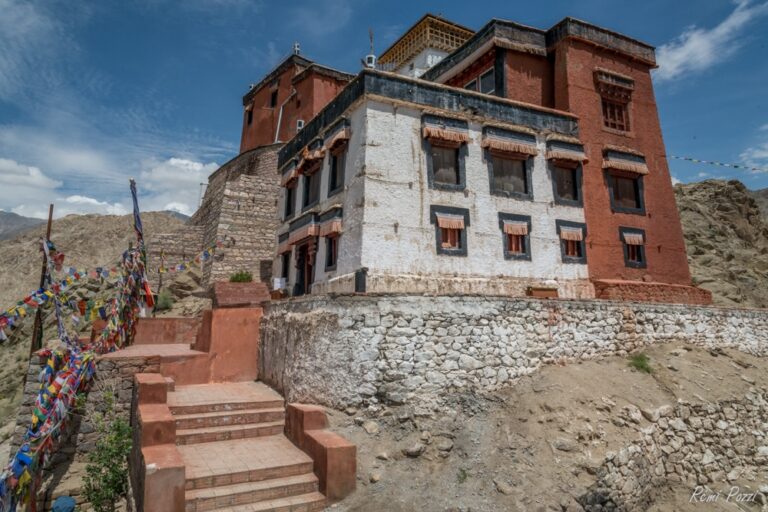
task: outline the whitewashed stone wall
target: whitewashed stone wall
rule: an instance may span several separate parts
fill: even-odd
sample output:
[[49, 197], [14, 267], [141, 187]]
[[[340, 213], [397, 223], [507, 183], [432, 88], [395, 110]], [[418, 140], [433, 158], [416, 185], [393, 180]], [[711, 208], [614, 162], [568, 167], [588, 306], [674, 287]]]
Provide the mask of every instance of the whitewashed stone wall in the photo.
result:
[[[639, 440], [616, 453], [609, 454], [598, 472], [598, 481], [578, 500], [587, 512], [594, 512], [606, 510], [625, 511], [643, 511], [649, 508], [659, 487], [669, 481], [682, 483], [701, 499], [716, 492], [722, 493], [719, 501], [733, 503], [743, 500], [745, 506], [765, 505], [766, 486], [762, 485], [768, 478], [768, 395], [763, 391], [753, 388], [743, 399], [708, 404], [680, 402], [674, 406], [664, 406], [655, 411], [644, 411], [643, 415], [652, 423], [643, 430]], [[745, 488], [733, 490], [736, 481], [752, 481], [752, 489], [761, 488], [762, 502]], [[708, 503], [696, 503], [705, 509]]]
[[649, 344], [679, 341], [705, 346], [730, 347], [759, 356], [768, 355], [768, 311], [615, 302], [520, 299], [491, 297], [363, 296], [325, 296], [294, 299], [267, 304], [262, 325], [261, 378], [284, 393], [289, 401], [311, 401], [338, 408], [380, 403], [411, 404], [424, 413], [440, 408], [441, 397], [454, 390], [494, 390], [509, 383], [512, 379], [536, 371], [541, 365], [616, 354], [620, 355]]

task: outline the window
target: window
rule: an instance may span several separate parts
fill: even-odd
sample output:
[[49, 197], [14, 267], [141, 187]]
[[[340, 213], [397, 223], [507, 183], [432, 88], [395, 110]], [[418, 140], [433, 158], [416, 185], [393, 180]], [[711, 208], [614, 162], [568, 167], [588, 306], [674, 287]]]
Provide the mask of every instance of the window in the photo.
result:
[[473, 79], [473, 80], [466, 84], [464, 88], [468, 90], [477, 91], [477, 79]]
[[581, 178], [580, 174], [581, 170], [581, 165], [568, 166], [563, 162], [552, 162], [552, 174], [554, 193], [556, 203], [574, 205], [581, 202], [580, 184]]
[[469, 225], [469, 210], [445, 206], [438, 206], [434, 205], [430, 207], [430, 216], [431, 222], [435, 225], [436, 251], [438, 255], [463, 256], [467, 256], [467, 236], [466, 229]]
[[643, 209], [641, 179], [639, 176], [618, 174], [612, 172], [607, 175], [612, 208], [617, 211], [622, 211], [628, 213], [636, 212], [641, 213]]
[[620, 239], [623, 243], [623, 247], [625, 266], [636, 268], [646, 268], [645, 241], [645, 234], [644, 230], [632, 228], [619, 228]]
[[276, 89], [271, 92], [270, 99], [270, 107], [273, 108], [277, 106], [278, 98], [278, 90]]
[[499, 213], [499, 226], [502, 232], [505, 259], [518, 259], [531, 260], [529, 235], [531, 223], [531, 217], [504, 213]]
[[288, 251], [281, 254], [281, 277], [287, 281], [289, 277], [291, 257], [291, 253], [292, 252]]
[[329, 187], [328, 196], [329, 196], [339, 191], [343, 188], [344, 178], [345, 150], [341, 150], [332, 152], [329, 159], [330, 168], [329, 179]]
[[603, 97], [602, 100], [602, 107], [604, 126], [613, 129], [621, 131], [629, 131], [630, 129], [628, 107], [628, 103], [619, 102]]
[[249, 108], [247, 111], [247, 124], [250, 125], [252, 124], [253, 118], [253, 112], [252, 108]]
[[304, 124], [304, 120], [300, 119], [298, 121], [297, 119], [297, 124], [296, 126], [297, 132], [304, 128], [305, 122]]
[[337, 262], [338, 254], [338, 248], [339, 236], [329, 236], [324, 239], [326, 239], [326, 255], [325, 270], [335, 270]]
[[586, 263], [586, 249], [585, 245], [586, 231], [586, 225], [582, 223], [577, 223], [568, 221], [556, 220], [556, 227], [557, 233], [560, 239], [562, 261], [565, 263]]
[[295, 184], [292, 186], [285, 188], [284, 218], [288, 219], [292, 217], [295, 211], [296, 188]]
[[510, 156], [502, 153], [493, 152], [489, 151], [491, 167], [491, 192], [504, 195], [529, 195], [528, 170], [528, 160], [510, 158]]
[[480, 92], [487, 94], [491, 94], [495, 92], [495, 77], [494, 70], [490, 69], [481, 75], [479, 79], [479, 88]]
[[460, 185], [459, 160], [459, 149], [456, 147], [449, 147], [437, 145], [433, 142], [431, 144], [431, 158], [433, 173], [433, 179], [435, 184], [446, 185]]
[[461, 229], [445, 228], [441, 228], [441, 234], [440, 238], [441, 248], [445, 250], [461, 250]]
[[304, 175], [304, 190], [302, 207], [307, 208], [318, 202], [320, 189], [320, 173], [319, 169], [311, 173]]

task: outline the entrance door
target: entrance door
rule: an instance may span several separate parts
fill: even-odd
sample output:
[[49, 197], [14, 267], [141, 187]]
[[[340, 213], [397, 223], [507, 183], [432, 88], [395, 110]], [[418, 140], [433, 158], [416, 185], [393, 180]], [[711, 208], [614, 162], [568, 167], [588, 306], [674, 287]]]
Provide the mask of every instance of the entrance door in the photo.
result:
[[315, 245], [314, 241], [312, 240], [297, 247], [297, 255], [296, 259], [297, 273], [296, 281], [294, 289], [294, 296], [298, 296], [310, 293], [313, 280], [314, 269]]

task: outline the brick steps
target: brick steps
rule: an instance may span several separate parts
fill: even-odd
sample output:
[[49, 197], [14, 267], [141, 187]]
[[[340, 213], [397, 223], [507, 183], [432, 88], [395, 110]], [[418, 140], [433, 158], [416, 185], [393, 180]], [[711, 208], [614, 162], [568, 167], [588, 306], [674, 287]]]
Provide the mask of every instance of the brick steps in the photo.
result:
[[189, 415], [216, 412], [237, 411], [247, 409], [275, 409], [284, 407], [284, 401], [281, 399], [273, 400], [245, 401], [220, 403], [170, 406], [171, 413], [174, 415]]
[[318, 492], [301, 495], [238, 506], [219, 509], [219, 512], [316, 512], [324, 510], [326, 505], [326, 501], [325, 496]]
[[201, 413], [185, 414], [179, 414], [175, 415], [175, 423], [177, 429], [197, 429], [207, 427], [215, 427], [229, 425], [236, 425], [253, 424], [278, 421], [283, 420], [285, 416], [284, 408], [274, 408], [245, 409], [232, 411], [218, 411]]
[[246, 504], [256, 504], [262, 502], [294, 497], [301, 495], [318, 492], [319, 480], [313, 473], [294, 476], [251, 482], [247, 482], [211, 488], [198, 489], [186, 491], [185, 499], [187, 512], [198, 512], [207, 511]]
[[187, 445], [191, 444], [224, 441], [235, 439], [276, 435], [283, 434], [285, 423], [282, 419], [281, 421], [267, 422], [251, 424], [244, 424], [228, 425], [213, 427], [207, 427], [188, 429], [177, 429], [176, 434], [176, 445]]

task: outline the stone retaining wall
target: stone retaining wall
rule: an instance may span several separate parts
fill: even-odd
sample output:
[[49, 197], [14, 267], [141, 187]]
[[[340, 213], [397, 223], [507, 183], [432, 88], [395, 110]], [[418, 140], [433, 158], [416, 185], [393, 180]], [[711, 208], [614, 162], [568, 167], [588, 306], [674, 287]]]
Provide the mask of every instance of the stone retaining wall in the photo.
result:
[[[703, 404], [680, 402], [674, 407], [666, 406], [650, 413], [644, 410], [645, 417], [653, 423], [643, 431], [640, 441], [610, 455], [598, 472], [598, 481], [579, 501], [587, 512], [609, 510], [622, 511], [647, 510], [651, 503], [659, 486], [666, 482], [679, 482], [702, 496], [724, 491], [721, 502], [739, 481], [749, 481], [753, 489], [768, 478], [768, 393], [753, 388], [743, 399]], [[744, 487], [742, 494], [750, 493]]]
[[339, 408], [384, 402], [396, 404], [409, 403], [425, 413], [439, 409], [441, 396], [453, 390], [494, 390], [517, 377], [534, 372], [544, 364], [609, 355], [622, 355], [648, 344], [682, 341], [702, 346], [730, 347], [762, 357], [768, 353], [768, 311], [660, 304], [474, 297], [385, 296], [325, 296], [284, 300], [266, 304], [262, 328], [261, 378], [284, 394], [289, 401], [312, 402]]

